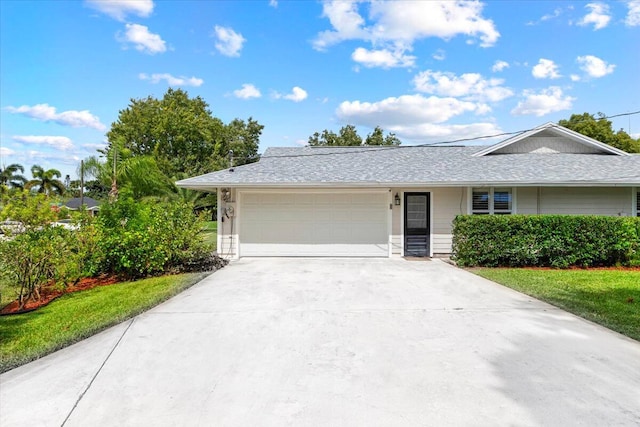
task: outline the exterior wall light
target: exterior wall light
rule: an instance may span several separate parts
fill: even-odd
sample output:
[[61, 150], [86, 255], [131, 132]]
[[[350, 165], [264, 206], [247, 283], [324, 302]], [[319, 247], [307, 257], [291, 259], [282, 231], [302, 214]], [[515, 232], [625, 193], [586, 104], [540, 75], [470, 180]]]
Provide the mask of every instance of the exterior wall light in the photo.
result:
[[398, 194], [399, 193], [396, 193], [394, 198], [395, 204], [396, 206], [400, 206], [401, 202], [401, 200]]

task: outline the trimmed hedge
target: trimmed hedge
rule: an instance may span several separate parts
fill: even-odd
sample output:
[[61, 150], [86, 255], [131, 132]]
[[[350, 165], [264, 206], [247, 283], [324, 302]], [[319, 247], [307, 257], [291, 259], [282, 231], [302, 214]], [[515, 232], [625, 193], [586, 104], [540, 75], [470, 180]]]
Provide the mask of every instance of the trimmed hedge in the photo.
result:
[[460, 266], [485, 266], [489, 267], [506, 266], [514, 267], [529, 266], [546, 266], [564, 268], [571, 266], [589, 267], [594, 266], [640, 265], [640, 218], [633, 217], [580, 216], [566, 215], [460, 215], [455, 218], [453, 224], [453, 257]]

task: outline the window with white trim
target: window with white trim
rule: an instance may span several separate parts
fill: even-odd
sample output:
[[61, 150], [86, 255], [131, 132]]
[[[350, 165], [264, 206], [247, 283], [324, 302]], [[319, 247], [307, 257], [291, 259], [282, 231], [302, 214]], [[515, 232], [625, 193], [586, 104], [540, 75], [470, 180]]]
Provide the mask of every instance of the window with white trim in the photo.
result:
[[513, 210], [513, 192], [511, 188], [473, 188], [472, 193], [471, 210], [473, 214], [511, 214]]

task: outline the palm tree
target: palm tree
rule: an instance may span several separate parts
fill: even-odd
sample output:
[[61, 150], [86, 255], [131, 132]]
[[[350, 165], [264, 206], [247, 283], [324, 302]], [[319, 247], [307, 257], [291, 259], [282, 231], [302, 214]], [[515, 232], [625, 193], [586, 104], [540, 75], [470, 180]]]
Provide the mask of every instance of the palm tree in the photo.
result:
[[[127, 187], [132, 191], [134, 198], [139, 199], [145, 197], [162, 197], [171, 191], [172, 184], [160, 170], [155, 159], [151, 156], [134, 156], [124, 149], [112, 149], [107, 152], [106, 162], [95, 156], [90, 157], [84, 160], [84, 177], [92, 176], [103, 184], [115, 188]], [[113, 155], [117, 155], [115, 171], [113, 164]], [[117, 181], [117, 187], [114, 186]]]
[[27, 180], [24, 176], [17, 172], [23, 173], [24, 169], [22, 165], [18, 164], [12, 164], [0, 170], [0, 185], [4, 187], [8, 187], [17, 189], [22, 190]]
[[37, 188], [39, 193], [43, 193], [49, 195], [56, 193], [61, 195], [64, 193], [65, 189], [64, 183], [57, 178], [61, 178], [61, 172], [55, 169], [44, 170], [40, 165], [35, 165], [30, 169], [34, 178], [25, 184], [25, 188], [28, 189]]

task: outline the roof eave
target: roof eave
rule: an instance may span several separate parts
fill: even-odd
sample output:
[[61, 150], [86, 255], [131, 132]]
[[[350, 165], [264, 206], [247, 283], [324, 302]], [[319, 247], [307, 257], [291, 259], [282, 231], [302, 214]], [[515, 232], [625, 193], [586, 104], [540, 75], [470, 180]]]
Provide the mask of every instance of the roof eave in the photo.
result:
[[451, 187], [488, 187], [492, 186], [511, 187], [631, 187], [640, 186], [640, 182], [581, 180], [573, 181], [556, 181], [552, 182], [536, 181], [449, 181], [427, 182], [312, 182], [282, 182], [244, 183], [214, 182], [210, 183], [194, 184], [187, 186], [182, 185], [181, 187], [199, 191], [214, 191], [218, 188], [236, 188], [240, 189], [253, 188], [296, 188], [300, 189], [311, 188], [400, 188]]

